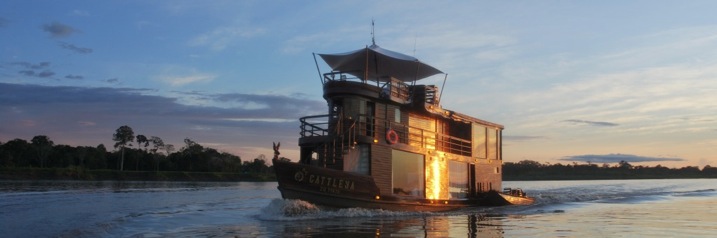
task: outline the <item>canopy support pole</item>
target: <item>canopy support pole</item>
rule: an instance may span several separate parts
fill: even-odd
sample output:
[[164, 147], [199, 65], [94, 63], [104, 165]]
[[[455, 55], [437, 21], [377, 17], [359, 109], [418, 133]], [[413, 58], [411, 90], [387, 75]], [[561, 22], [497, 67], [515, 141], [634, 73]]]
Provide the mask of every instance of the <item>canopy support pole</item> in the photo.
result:
[[365, 61], [364, 79], [364, 81], [368, 80], [368, 72], [369, 64], [368, 66], [369, 58], [369, 52], [368, 45], [365, 49], [366, 54]]
[[315, 56], [316, 54], [312, 52], [312, 53], [315, 63], [317, 70], [318, 75], [320, 79], [321, 84], [323, 85], [324, 83], [323, 79], [321, 75], [321, 72], [319, 68], [317, 60]]
[[438, 99], [436, 104], [439, 105], [440, 105], [441, 97], [442, 97], [442, 93], [445, 87], [445, 83], [447, 79], [447, 75], [448, 75], [446, 72], [444, 79], [441, 89]]

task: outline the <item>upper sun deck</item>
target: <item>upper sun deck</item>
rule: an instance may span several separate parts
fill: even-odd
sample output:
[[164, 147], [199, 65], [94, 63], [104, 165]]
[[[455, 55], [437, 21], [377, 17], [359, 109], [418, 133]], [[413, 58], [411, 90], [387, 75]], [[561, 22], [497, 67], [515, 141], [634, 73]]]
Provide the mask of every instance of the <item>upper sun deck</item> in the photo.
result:
[[397, 79], [363, 80], [348, 73], [342, 72], [331, 72], [323, 74], [324, 96], [326, 98], [336, 95], [343, 94], [352, 94], [370, 98], [390, 100], [400, 104], [406, 104], [412, 101], [410, 89], [409, 85]]
[[474, 122], [498, 128], [504, 128], [501, 125], [485, 121], [452, 111], [443, 109], [440, 105], [440, 95], [437, 87], [433, 85], [416, 85], [416, 81], [438, 74], [444, 74], [441, 70], [422, 62], [414, 57], [385, 49], [373, 44], [362, 49], [336, 54], [317, 54], [332, 68], [331, 72], [320, 74], [324, 92], [324, 98], [328, 99], [334, 96], [347, 95], [356, 95], [373, 99], [387, 100], [400, 105], [410, 105], [427, 113], [437, 115], [457, 121]]
[[438, 74], [442, 74], [443, 72], [433, 67], [418, 60], [417, 58], [396, 52], [384, 49], [374, 44], [365, 48], [349, 52], [336, 54], [318, 54], [331, 68], [335, 72], [341, 72], [352, 75], [363, 80], [372, 80], [379, 81], [393, 79], [404, 82], [414, 82], [418, 80]]

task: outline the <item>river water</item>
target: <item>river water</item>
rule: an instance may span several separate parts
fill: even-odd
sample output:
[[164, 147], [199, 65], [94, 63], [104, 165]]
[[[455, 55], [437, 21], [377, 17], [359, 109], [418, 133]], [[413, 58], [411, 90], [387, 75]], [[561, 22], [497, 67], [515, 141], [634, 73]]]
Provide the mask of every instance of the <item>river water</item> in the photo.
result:
[[302, 201], [282, 200], [274, 182], [170, 182], [0, 181], [0, 230], [3, 237], [440, 237], [650, 237], [713, 237], [717, 232], [717, 179], [686, 179], [682, 180], [632, 180], [504, 182], [504, 187], [522, 187], [529, 195], [537, 198], [536, 204], [528, 206], [474, 208], [442, 213], [400, 212], [360, 209], [331, 209], [318, 207]]

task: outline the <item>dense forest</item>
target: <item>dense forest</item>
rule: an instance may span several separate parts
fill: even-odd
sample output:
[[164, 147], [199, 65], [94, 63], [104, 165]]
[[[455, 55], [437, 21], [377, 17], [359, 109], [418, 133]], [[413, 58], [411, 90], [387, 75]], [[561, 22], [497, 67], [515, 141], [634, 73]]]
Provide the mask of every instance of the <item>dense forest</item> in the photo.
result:
[[22, 139], [15, 139], [4, 143], [0, 141], [0, 169], [4, 174], [0, 178], [49, 179], [57, 178], [68, 179], [183, 179], [241, 179], [260, 180], [273, 179], [273, 168], [267, 164], [267, 159], [263, 154], [254, 159], [244, 161], [238, 156], [201, 145], [188, 138], [184, 139], [184, 145], [175, 151], [175, 145], [165, 144], [160, 137], [137, 134], [128, 126], [120, 126], [112, 136], [114, 150], [110, 150], [102, 143], [95, 147], [81, 146], [56, 145], [50, 138], [44, 135], [35, 136], [29, 142]]
[[[160, 137], [137, 134], [128, 126], [120, 126], [112, 136], [114, 143], [112, 151], [102, 144], [95, 146], [80, 146], [56, 145], [50, 138], [44, 135], [35, 136], [29, 142], [22, 139], [15, 139], [4, 143], [0, 141], [0, 179], [89, 179], [166, 180], [274, 180], [273, 168], [267, 164], [267, 158], [263, 155], [244, 161], [238, 156], [201, 145], [188, 138], [184, 139], [184, 145], [177, 150], [174, 145], [165, 144]], [[614, 165], [606, 164], [550, 164], [527, 160], [516, 162], [503, 162], [503, 180], [555, 180], [600, 179], [646, 179], [669, 178], [717, 178], [717, 167], [706, 166], [702, 169], [692, 166], [677, 168], [670, 168], [658, 165], [653, 167], [641, 166], [634, 166], [624, 160]]]
[[654, 179], [677, 178], [717, 178], [717, 167], [705, 166], [701, 169], [695, 166], [690, 166], [679, 168], [670, 168], [659, 165], [653, 167], [645, 166], [634, 166], [624, 160], [614, 165], [605, 164], [599, 165], [590, 163], [582, 164], [575, 163], [564, 165], [559, 163], [555, 164], [542, 164], [536, 161], [524, 160], [516, 163], [505, 162], [503, 166], [503, 180], [567, 180], [590, 179]]

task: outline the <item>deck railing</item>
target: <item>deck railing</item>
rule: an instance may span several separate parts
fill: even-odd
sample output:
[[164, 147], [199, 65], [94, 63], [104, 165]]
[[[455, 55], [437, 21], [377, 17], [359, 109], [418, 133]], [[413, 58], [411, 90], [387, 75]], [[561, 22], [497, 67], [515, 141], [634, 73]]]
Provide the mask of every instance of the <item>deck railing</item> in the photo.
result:
[[319, 136], [325, 136], [329, 135], [329, 120], [328, 122], [329, 114], [321, 115], [308, 116], [300, 118], [301, 126], [301, 130], [300, 134], [302, 137]]
[[[472, 145], [470, 140], [460, 138], [415, 127], [414, 127], [384, 119], [363, 115], [359, 115], [351, 117], [343, 117], [343, 120], [348, 120], [352, 122], [342, 124], [352, 125], [350, 132], [355, 134], [348, 136], [352, 137], [359, 136], [367, 136], [375, 138], [385, 138], [385, 134], [388, 129], [392, 129], [397, 133], [399, 138], [398, 143], [406, 144], [411, 146], [440, 151], [466, 156], [472, 156]], [[329, 115], [317, 115], [300, 118], [301, 130], [301, 137], [320, 136], [325, 136], [330, 135], [329, 130], [330, 124]], [[347, 130], [337, 130], [338, 134]]]
[[383, 78], [377, 79], [363, 80], [357, 77], [350, 74], [348, 74], [352, 72], [332, 72], [323, 74], [323, 83], [335, 81], [345, 81], [358, 82], [363, 83], [369, 85], [374, 85], [378, 88], [380, 88], [382, 92], [385, 97], [394, 99], [402, 101], [409, 101], [411, 96], [410, 94], [409, 85], [399, 80], [392, 78]]

